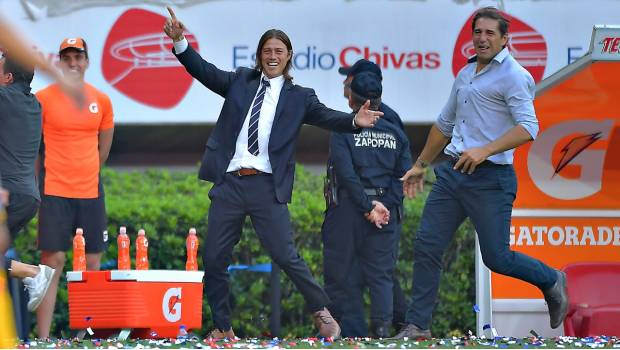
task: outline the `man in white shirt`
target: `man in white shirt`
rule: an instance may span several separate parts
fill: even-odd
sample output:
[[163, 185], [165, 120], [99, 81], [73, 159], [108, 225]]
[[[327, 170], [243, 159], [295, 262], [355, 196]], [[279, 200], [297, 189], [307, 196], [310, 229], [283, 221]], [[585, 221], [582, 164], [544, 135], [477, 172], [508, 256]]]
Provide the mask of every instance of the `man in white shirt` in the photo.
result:
[[296, 250], [293, 240], [293, 232], [287, 205], [291, 199], [295, 165], [294, 159], [296, 139], [302, 124], [310, 124], [340, 132], [353, 132], [360, 127], [372, 127], [383, 113], [369, 110], [369, 100], [356, 115], [331, 110], [320, 103], [313, 90], [292, 84], [289, 72], [291, 66], [292, 44], [286, 33], [276, 29], [267, 30], [260, 38], [256, 54], [256, 67], [252, 69], [242, 67], [233, 72], [225, 72], [200, 57], [187, 42], [183, 35], [183, 25], [176, 18], [172, 9], [168, 8], [171, 17], [164, 26], [164, 30], [174, 43], [174, 53], [190, 74], [209, 89], [226, 98], [215, 127], [209, 138], [199, 173], [199, 178], [215, 183], [209, 194], [211, 201], [208, 219], [208, 230], [204, 247], [205, 289], [216, 329], [208, 336], [214, 338], [235, 337], [231, 326], [229, 298], [230, 291], [227, 270], [232, 260], [233, 248], [240, 239], [244, 219], [248, 214], [261, 243], [273, 260], [288, 275], [307, 301], [320, 335], [327, 338], [340, 336], [340, 328], [325, 306], [329, 304], [328, 297], [312, 276], [308, 267]]

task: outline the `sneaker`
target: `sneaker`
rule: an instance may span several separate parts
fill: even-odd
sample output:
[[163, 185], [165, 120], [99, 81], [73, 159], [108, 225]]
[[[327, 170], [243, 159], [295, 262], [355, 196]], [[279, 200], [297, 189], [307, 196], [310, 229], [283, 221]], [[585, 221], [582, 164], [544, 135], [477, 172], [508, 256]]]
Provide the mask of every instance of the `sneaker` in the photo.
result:
[[236, 337], [231, 327], [228, 331], [223, 331], [217, 328], [216, 328], [209, 332], [206, 338], [209, 339], [222, 339], [226, 338], [231, 339], [231, 340], [236, 338]]
[[332, 337], [330, 338], [336, 339], [340, 337], [341, 333], [340, 327], [336, 321], [327, 309], [328, 308], [323, 308], [323, 310], [320, 310], [313, 313], [313, 317], [314, 323], [318, 330], [321, 337], [327, 338]]
[[569, 302], [567, 290], [566, 274], [564, 272], [556, 270], [558, 276], [555, 284], [551, 287], [543, 291], [544, 298], [548, 306], [550, 318], [550, 326], [554, 329], [560, 326], [566, 317], [568, 310]]
[[39, 264], [40, 272], [34, 277], [26, 277], [22, 280], [25, 288], [28, 292], [29, 296], [29, 301], [27, 305], [28, 310], [32, 312], [36, 310], [41, 303], [52, 281], [52, 279], [55, 271], [56, 270], [48, 266]]
[[400, 332], [390, 339], [396, 340], [397, 339], [402, 339], [406, 338], [415, 340], [421, 338], [428, 339], [432, 338], [430, 330], [423, 330], [413, 324], [406, 324], [400, 331]]

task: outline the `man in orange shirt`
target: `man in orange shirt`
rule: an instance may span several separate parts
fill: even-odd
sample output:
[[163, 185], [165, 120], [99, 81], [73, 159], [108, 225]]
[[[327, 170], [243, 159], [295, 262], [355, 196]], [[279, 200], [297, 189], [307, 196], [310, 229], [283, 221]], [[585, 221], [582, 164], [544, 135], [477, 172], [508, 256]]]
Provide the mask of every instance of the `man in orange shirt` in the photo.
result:
[[[38, 247], [41, 251], [41, 262], [56, 269], [53, 282], [37, 313], [38, 332], [39, 338], [48, 338], [55, 304], [59, 278], [65, 263], [65, 252], [71, 248], [73, 234], [78, 227], [83, 228], [86, 241], [87, 270], [99, 270], [102, 253], [105, 249], [107, 240], [107, 219], [105, 209], [103, 186], [100, 180], [100, 169], [108, 157], [113, 137], [113, 112], [109, 97], [89, 84], [84, 82], [85, 94], [85, 104], [80, 108], [72, 103], [56, 83], [38, 92], [37, 96], [42, 106], [43, 152], [42, 159], [41, 194], [42, 200], [39, 215], [39, 224]], [[83, 38], [68, 38], [63, 41], [59, 49], [60, 65], [64, 75], [83, 82], [85, 72], [89, 64], [87, 46]]]

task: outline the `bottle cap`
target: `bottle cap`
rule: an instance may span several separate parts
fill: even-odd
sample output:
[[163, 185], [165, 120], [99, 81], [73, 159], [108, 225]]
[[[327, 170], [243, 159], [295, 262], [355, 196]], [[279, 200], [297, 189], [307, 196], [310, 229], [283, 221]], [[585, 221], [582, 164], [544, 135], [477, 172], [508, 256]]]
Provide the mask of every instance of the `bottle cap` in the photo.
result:
[[125, 226], [121, 226], [119, 230], [120, 234], [126, 234], [126, 228]]
[[76, 234], [81, 235], [83, 235], [83, 229], [81, 228], [77, 228], [76, 230]]
[[140, 229], [138, 233], [139, 236], [145, 236], [145, 231], [144, 229]]
[[194, 228], [190, 228], [189, 233], [191, 235], [196, 235], [196, 229]]

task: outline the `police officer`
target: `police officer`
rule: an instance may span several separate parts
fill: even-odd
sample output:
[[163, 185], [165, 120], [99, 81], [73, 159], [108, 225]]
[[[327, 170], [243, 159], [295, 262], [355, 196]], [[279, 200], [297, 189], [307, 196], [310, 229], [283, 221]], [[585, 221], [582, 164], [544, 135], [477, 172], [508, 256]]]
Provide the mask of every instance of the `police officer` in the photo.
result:
[[[339, 184], [334, 196], [328, 196], [331, 200], [327, 209], [322, 231], [324, 244], [325, 288], [332, 301], [334, 316], [342, 322], [342, 336], [364, 336], [346, 325], [347, 314], [363, 308], [361, 283], [369, 287], [371, 302], [371, 335], [378, 337], [388, 337], [393, 314], [393, 274], [397, 253], [400, 219], [398, 213], [402, 201], [401, 188], [397, 181], [412, 163], [407, 137], [401, 128], [382, 118], [372, 129], [363, 129], [359, 134], [351, 135], [333, 132], [330, 142], [330, 166], [335, 176], [331, 180]], [[371, 109], [383, 111], [385, 116], [394, 112], [388, 109], [382, 109], [381, 98], [382, 89], [380, 76], [369, 72], [362, 72], [351, 78], [349, 105], [355, 112], [366, 100], [370, 100]], [[360, 279], [354, 276], [359, 271]], [[353, 280], [357, 285], [350, 285]], [[385, 211], [390, 214], [382, 216]]]
[[[344, 97], [348, 100], [351, 91], [350, 87], [353, 77], [362, 72], [370, 72], [376, 74], [382, 81], [382, 72], [380, 67], [373, 62], [365, 59], [360, 59], [351, 66], [338, 68], [338, 72], [346, 77], [343, 82], [343, 91]], [[360, 296], [360, 300], [352, 299], [348, 300], [350, 312], [345, 313], [345, 318], [343, 321], [351, 331], [351, 334], [367, 334], [367, 326], [364, 314], [363, 301]], [[393, 317], [392, 324], [395, 330], [400, 330], [405, 323], [405, 315], [407, 307], [407, 301], [401, 287], [398, 279], [394, 276], [393, 295]], [[383, 118], [401, 129], [405, 131], [403, 123], [398, 114], [382, 101], [380, 105], [380, 110], [387, 111]], [[350, 274], [350, 286], [356, 286], [361, 290], [364, 286], [361, 280], [359, 271], [353, 270]], [[398, 209], [399, 218], [402, 218], [404, 211], [402, 205], [403, 195], [401, 195], [401, 204]], [[399, 188], [403, 185], [399, 179], [394, 178], [394, 186]], [[396, 252], [399, 253], [399, 243], [397, 240], [396, 245]], [[402, 224], [396, 225], [399, 232], [402, 228]]]

